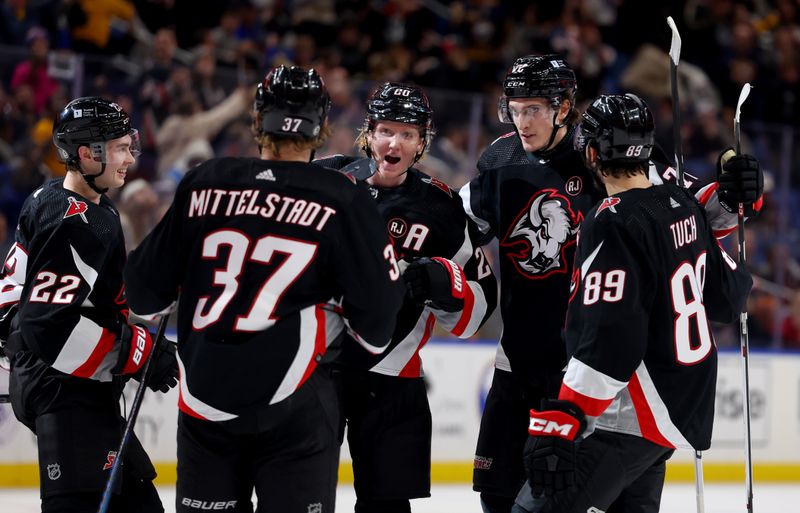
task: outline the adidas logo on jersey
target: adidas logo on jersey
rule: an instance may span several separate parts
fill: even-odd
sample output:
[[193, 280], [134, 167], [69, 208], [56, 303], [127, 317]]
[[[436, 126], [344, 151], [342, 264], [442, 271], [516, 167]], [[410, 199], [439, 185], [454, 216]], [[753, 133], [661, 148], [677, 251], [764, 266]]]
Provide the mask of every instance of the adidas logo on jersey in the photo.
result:
[[670, 197], [670, 204], [671, 208], [679, 208], [680, 206], [680, 205], [674, 198]]
[[276, 177], [271, 169], [266, 169], [256, 175], [255, 179], [259, 180], [276, 181]]

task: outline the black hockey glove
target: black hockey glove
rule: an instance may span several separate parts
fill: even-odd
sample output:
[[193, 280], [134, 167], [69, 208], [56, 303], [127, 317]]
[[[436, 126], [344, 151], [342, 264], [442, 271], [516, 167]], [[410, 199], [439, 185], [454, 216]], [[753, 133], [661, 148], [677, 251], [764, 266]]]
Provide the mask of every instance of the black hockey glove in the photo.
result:
[[420, 305], [428, 305], [433, 308], [449, 312], [456, 312], [464, 309], [464, 299], [467, 285], [464, 273], [460, 266], [454, 262], [440, 257], [429, 258], [423, 257], [411, 262], [404, 271], [403, 277], [411, 299]]
[[557, 400], [542, 400], [542, 411], [530, 410], [529, 436], [524, 449], [524, 464], [528, 481], [534, 497], [544, 494], [550, 496], [567, 489], [575, 484], [576, 449], [575, 440], [586, 428], [585, 416], [581, 409], [571, 401]]
[[154, 351], [149, 380], [147, 384], [151, 390], [166, 392], [177, 384], [178, 370], [174, 344], [164, 337], [155, 346], [150, 332], [144, 325], [138, 324], [131, 325], [121, 324], [121, 333], [118, 339], [121, 347], [119, 361], [111, 372], [115, 374], [130, 375], [141, 381], [141, 373], [148, 356]]
[[178, 379], [179, 373], [176, 355], [176, 344], [163, 336], [160, 341], [156, 344], [147, 385], [151, 390], [165, 393], [178, 384]]
[[[744, 203], [744, 215], [750, 217], [758, 213], [764, 186], [764, 178], [757, 159], [749, 154], [736, 155], [734, 148], [728, 148], [719, 155], [717, 166], [717, 180], [719, 184], [718, 194], [721, 206], [729, 212], [738, 213], [739, 204]], [[753, 205], [758, 202], [757, 208]]]

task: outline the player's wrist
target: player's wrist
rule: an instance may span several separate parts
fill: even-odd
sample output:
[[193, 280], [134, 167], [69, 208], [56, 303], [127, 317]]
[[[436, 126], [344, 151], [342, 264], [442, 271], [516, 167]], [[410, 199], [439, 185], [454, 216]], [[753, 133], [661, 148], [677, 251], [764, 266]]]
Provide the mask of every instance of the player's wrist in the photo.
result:
[[120, 345], [120, 354], [118, 362], [112, 371], [113, 374], [132, 375], [138, 373], [144, 365], [153, 348], [153, 341], [149, 330], [144, 326], [137, 324], [132, 325], [122, 324], [120, 327], [120, 334], [117, 339]]
[[543, 400], [541, 412], [531, 408], [528, 431], [530, 435], [538, 437], [547, 436], [561, 438], [572, 442], [585, 431], [586, 427], [585, 415], [579, 407], [570, 401], [556, 400]]

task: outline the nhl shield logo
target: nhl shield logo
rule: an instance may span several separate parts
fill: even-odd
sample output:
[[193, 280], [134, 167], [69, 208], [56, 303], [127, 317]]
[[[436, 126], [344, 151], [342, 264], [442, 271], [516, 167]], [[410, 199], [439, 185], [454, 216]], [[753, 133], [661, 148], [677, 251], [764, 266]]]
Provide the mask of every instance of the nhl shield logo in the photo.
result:
[[57, 462], [53, 464], [48, 464], [47, 467], [48, 479], [55, 481], [61, 477], [61, 473], [60, 466]]

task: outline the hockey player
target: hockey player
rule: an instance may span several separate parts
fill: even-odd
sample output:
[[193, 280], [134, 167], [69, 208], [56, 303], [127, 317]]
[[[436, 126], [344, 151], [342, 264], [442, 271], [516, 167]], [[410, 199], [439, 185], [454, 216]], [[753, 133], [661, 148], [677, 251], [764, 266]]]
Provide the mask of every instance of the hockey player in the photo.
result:
[[[155, 351], [149, 387], [163, 392], [176, 385], [177, 369], [174, 345], [167, 340], [153, 341], [146, 327], [129, 324], [122, 273], [126, 255], [119, 215], [104, 192], [123, 186], [127, 171], [139, 153], [138, 132], [131, 127], [129, 116], [117, 104], [94, 96], [72, 100], [56, 118], [52, 137], [67, 170], [65, 177], [48, 182], [27, 198], [20, 215], [16, 239], [3, 268], [0, 298], [6, 323], [11, 331], [4, 349], [11, 362], [11, 401], [16, 417], [37, 434], [42, 512], [96, 512], [125, 427], [118, 403], [126, 378], [138, 375], [151, 352]], [[152, 481], [156, 472], [134, 434], [128, 442], [121, 482], [110, 504], [110, 511], [164, 512]]]
[[[514, 124], [515, 130], [495, 140], [478, 159], [478, 176], [460, 190], [465, 210], [474, 219], [482, 234], [477, 244], [485, 244], [495, 237], [499, 239], [501, 289], [500, 300], [504, 328], [497, 353], [493, 381], [485, 406], [474, 463], [473, 488], [481, 493], [482, 508], [491, 513], [508, 513], [524, 478], [522, 455], [529, 410], [538, 407], [542, 398], [556, 398], [567, 359], [562, 335], [578, 226], [592, 206], [604, 196], [592, 186], [594, 180], [572, 143], [577, 117], [574, 107], [576, 84], [574, 71], [557, 55], [519, 57], [508, 71], [498, 111], [501, 121]], [[717, 237], [736, 229], [737, 219], [734, 207], [733, 196], [742, 192], [759, 197], [760, 171], [746, 156], [733, 156], [725, 164], [730, 171], [723, 179], [699, 190], [697, 195], [707, 212]], [[676, 174], [663, 152], [655, 148], [648, 165], [649, 179], [655, 184], [674, 179]]]
[[666, 461], [676, 449], [708, 450], [711, 440], [717, 367], [717, 352], [709, 321], [730, 323], [739, 317], [753, 281], [747, 272], [726, 255], [717, 242], [703, 208], [689, 192], [671, 184], [653, 186], [647, 176], [654, 131], [653, 117], [644, 102], [634, 95], [598, 97], [588, 109], [579, 128], [581, 152], [610, 195], [588, 213], [580, 229], [567, 318], [566, 337], [569, 362], [557, 400], [544, 400], [541, 408], [532, 409], [524, 459], [529, 482], [520, 493], [514, 511], [576, 513], [607, 510], [614, 500], [618, 511], [650, 513], [658, 512]]
[[252, 489], [268, 510], [302, 513], [334, 510], [339, 454], [339, 402], [327, 368], [318, 367], [329, 345], [347, 329], [366, 352], [381, 353], [388, 344], [404, 289], [395, 255], [368, 189], [343, 174], [308, 163], [315, 151], [329, 134], [326, 121], [331, 100], [317, 71], [280, 66], [270, 71], [255, 91], [253, 130], [262, 158], [223, 158], [209, 160], [187, 173], [178, 187], [172, 207], [154, 230], [130, 256], [126, 271], [132, 310], [149, 315], [165, 310], [180, 296], [178, 315], [178, 359], [182, 378], [179, 390], [177, 512], [216, 510], [250, 512]]
[[[357, 143], [372, 162], [374, 173], [366, 179], [401, 263], [408, 293], [396, 320], [397, 324], [387, 351], [376, 357], [353, 345], [345, 345], [338, 361], [342, 368], [343, 398], [348, 440], [353, 463], [357, 501], [354, 509], [358, 513], [410, 513], [410, 498], [430, 497], [430, 480], [432, 423], [419, 351], [428, 340], [436, 322], [459, 338], [471, 337], [494, 311], [497, 298], [497, 283], [482, 250], [473, 244], [476, 228], [464, 211], [459, 197], [445, 184], [412, 167], [424, 155], [433, 135], [433, 113], [425, 92], [413, 84], [385, 83], [374, 92], [367, 103], [367, 116]], [[320, 165], [339, 169], [356, 161], [356, 157], [336, 156], [318, 161]]]

